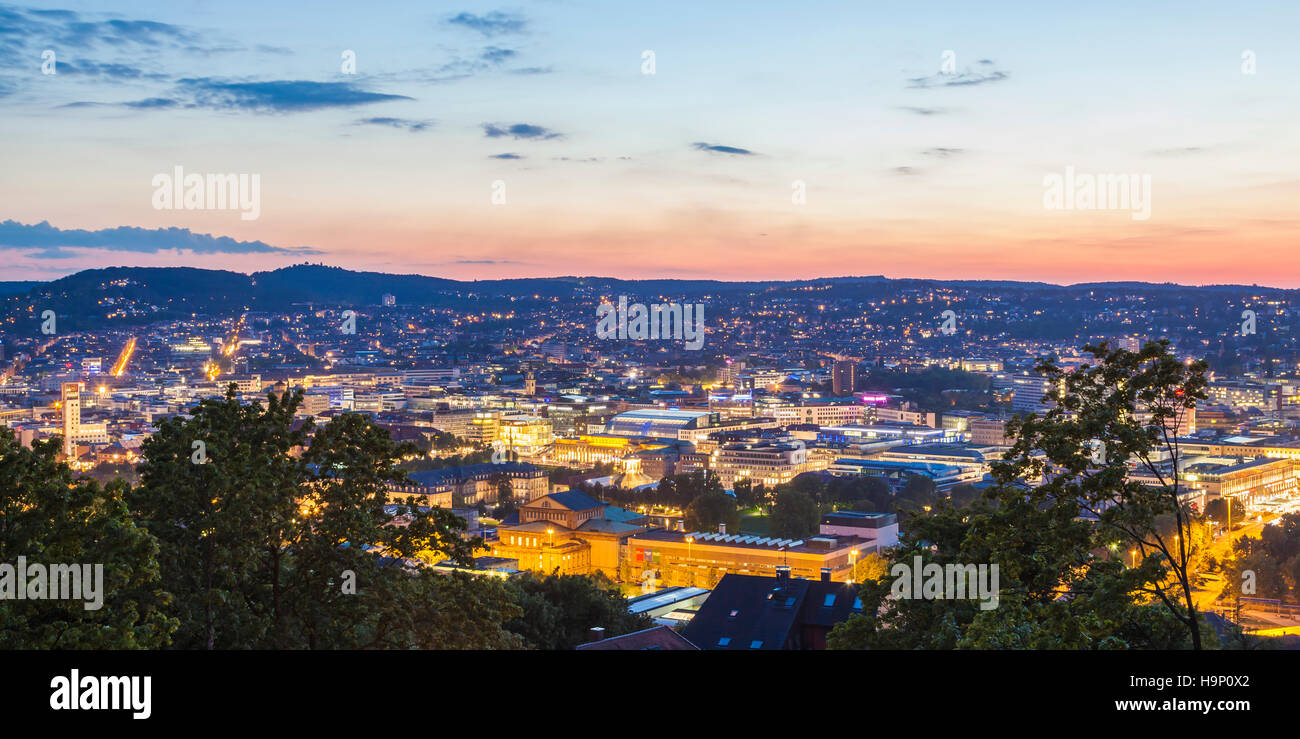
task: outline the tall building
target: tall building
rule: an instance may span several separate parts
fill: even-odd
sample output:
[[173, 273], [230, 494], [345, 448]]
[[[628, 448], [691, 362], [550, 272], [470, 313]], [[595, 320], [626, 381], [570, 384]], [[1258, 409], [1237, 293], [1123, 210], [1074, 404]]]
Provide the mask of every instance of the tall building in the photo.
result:
[[847, 360], [839, 360], [834, 362], [832, 369], [832, 383], [833, 393], [838, 396], [851, 394], [854, 390], [856, 375], [856, 362]]
[[381, 297], [381, 301], [383, 306], [395, 306], [395, 296], [390, 293], [384, 293]]
[[61, 406], [63, 426], [63, 451], [66, 458], [74, 458], [76, 451], [76, 437], [80, 429], [80, 394], [81, 382], [66, 382], [62, 383]]

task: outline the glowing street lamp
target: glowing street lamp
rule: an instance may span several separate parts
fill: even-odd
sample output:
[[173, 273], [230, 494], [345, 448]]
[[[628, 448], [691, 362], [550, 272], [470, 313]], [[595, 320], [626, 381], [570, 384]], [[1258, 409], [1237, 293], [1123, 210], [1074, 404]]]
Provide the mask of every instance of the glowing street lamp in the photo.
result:
[[859, 553], [859, 549], [854, 549], [850, 551], [851, 568], [849, 575], [848, 583], [852, 585], [855, 581], [856, 560]]

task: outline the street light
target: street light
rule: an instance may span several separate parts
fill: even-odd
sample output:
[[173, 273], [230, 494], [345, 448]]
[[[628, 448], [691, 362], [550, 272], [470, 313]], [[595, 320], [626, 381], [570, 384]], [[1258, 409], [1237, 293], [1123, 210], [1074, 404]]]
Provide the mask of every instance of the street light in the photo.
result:
[[849, 575], [848, 583], [852, 585], [855, 581], [855, 577], [856, 559], [859, 553], [859, 549], [854, 549], [850, 551], [851, 567]]

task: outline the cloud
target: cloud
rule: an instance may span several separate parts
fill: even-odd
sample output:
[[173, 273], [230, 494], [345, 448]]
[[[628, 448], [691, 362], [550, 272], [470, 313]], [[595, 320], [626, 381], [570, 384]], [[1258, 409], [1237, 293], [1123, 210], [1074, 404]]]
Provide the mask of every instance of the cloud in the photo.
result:
[[753, 151], [737, 147], [713, 144], [702, 142], [695, 142], [690, 145], [696, 150], [733, 155], [751, 156], [756, 154]]
[[490, 155], [488, 158], [504, 160], [520, 160], [525, 158], [524, 156], [514, 153], [505, 153]]
[[192, 106], [224, 110], [246, 110], [258, 112], [298, 112], [334, 108], [345, 108], [381, 102], [413, 99], [406, 96], [373, 92], [362, 89], [354, 82], [321, 82], [298, 80], [287, 80], [256, 82], [232, 82], [208, 78], [186, 78], [178, 81], [181, 91], [192, 98]]
[[941, 158], [950, 158], [962, 154], [965, 150], [958, 148], [934, 147], [921, 152], [923, 155]]
[[122, 103], [123, 106], [135, 109], [163, 109], [177, 107], [180, 103], [176, 100], [165, 98], [148, 98], [140, 100]]
[[487, 137], [492, 138], [511, 137], [515, 139], [544, 140], [563, 138], [563, 135], [544, 127], [531, 124], [519, 123], [506, 126], [507, 125], [484, 123], [482, 127]]
[[514, 33], [523, 33], [528, 22], [521, 15], [496, 11], [482, 15], [466, 12], [462, 12], [445, 20], [448, 24], [461, 26], [478, 32], [489, 37]]
[[1154, 150], [1149, 153], [1155, 156], [1177, 156], [1201, 153], [1206, 150], [1205, 147], [1197, 146], [1186, 146], [1166, 149]]
[[80, 248], [122, 252], [153, 253], [170, 250], [181, 250], [199, 254], [239, 254], [256, 253], [319, 254], [318, 250], [305, 247], [276, 247], [261, 241], [240, 241], [227, 237], [195, 233], [183, 228], [167, 228], [147, 229], [127, 226], [95, 230], [61, 229], [53, 226], [46, 221], [30, 225], [11, 220], [0, 221], [0, 249], [35, 250], [30, 256], [47, 259], [60, 259], [78, 256], [66, 248]]
[[[957, 87], [978, 85], [1002, 81], [1009, 78], [1008, 73], [993, 69], [979, 72], [969, 70], [959, 73], [939, 73], [925, 77], [911, 78], [907, 87], [915, 89], [926, 89], [938, 87]], [[993, 66], [991, 60], [980, 60], [979, 65], [984, 66]]]
[[56, 73], [69, 75], [103, 77], [120, 80], [152, 79], [156, 80], [167, 79], [167, 75], [147, 73], [137, 67], [125, 64], [115, 63], [99, 63], [91, 61], [80, 61], [74, 64], [66, 61], [56, 61]]
[[936, 108], [909, 106], [903, 106], [899, 109], [901, 110], [924, 116], [930, 116], [944, 114], [948, 112], [948, 110], [944, 108]]
[[480, 56], [481, 59], [492, 64], [500, 64], [509, 59], [515, 58], [518, 54], [516, 50], [492, 46], [484, 49]]
[[434, 122], [430, 120], [415, 120], [391, 117], [372, 117], [358, 120], [353, 125], [370, 125], [385, 126], [407, 130], [411, 132], [420, 132], [432, 126]]
[[900, 166], [890, 170], [895, 174], [907, 176], [919, 174], [919, 170], [909, 166]]

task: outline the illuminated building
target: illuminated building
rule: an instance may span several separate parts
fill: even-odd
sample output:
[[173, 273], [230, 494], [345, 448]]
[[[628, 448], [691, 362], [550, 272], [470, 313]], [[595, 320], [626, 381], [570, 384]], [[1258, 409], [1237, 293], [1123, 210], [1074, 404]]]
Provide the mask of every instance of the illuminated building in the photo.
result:
[[832, 387], [834, 395], [841, 396], [852, 394], [855, 386], [857, 362], [848, 360], [838, 360], [832, 364]]
[[711, 467], [718, 475], [724, 489], [733, 489], [737, 480], [748, 479], [771, 487], [788, 482], [801, 473], [807, 471], [807, 451], [804, 442], [792, 439], [723, 444], [714, 452]]
[[544, 495], [521, 506], [517, 514], [498, 525], [498, 539], [491, 543], [492, 555], [517, 560], [521, 569], [540, 570], [547, 573], [558, 571], [562, 574], [586, 574], [599, 571], [613, 578], [619, 577], [620, 554], [630, 536], [646, 531], [644, 527], [606, 518], [607, 505], [577, 490]]
[[734, 534], [672, 531], [655, 529], [633, 536], [627, 542], [630, 568], [635, 575], [645, 569], [658, 570], [668, 584], [690, 585], [729, 573], [773, 575], [779, 567], [788, 567], [795, 577], [820, 578], [823, 569], [829, 570], [832, 580], [847, 580], [855, 559], [877, 550], [872, 542], [855, 535], [820, 534], [802, 539], [790, 539]]
[[518, 416], [500, 420], [497, 432], [499, 440], [505, 443], [507, 447], [522, 456], [533, 456], [538, 455], [553, 444], [554, 438], [551, 425], [549, 420], [533, 416]]
[[897, 488], [902, 487], [910, 478], [918, 476], [930, 479], [938, 489], [945, 490], [960, 482], [969, 481], [971, 475], [960, 467], [953, 465], [929, 462], [853, 458], [845, 457], [837, 460], [827, 471], [834, 475], [868, 475], [882, 478]]
[[63, 453], [66, 458], [73, 459], [76, 455], [76, 438], [80, 430], [81, 420], [81, 404], [80, 395], [82, 383], [76, 382], [62, 382], [61, 403], [62, 429], [63, 435]]
[[545, 470], [534, 465], [520, 462], [504, 462], [469, 465], [433, 470], [425, 470], [408, 473], [409, 481], [388, 484], [389, 502], [402, 503], [409, 495], [423, 499], [417, 504], [450, 508], [454, 506], [473, 506], [479, 503], [494, 504], [499, 502], [498, 480], [504, 480], [510, 484], [514, 500], [524, 502], [546, 495], [550, 489], [549, 480]]

